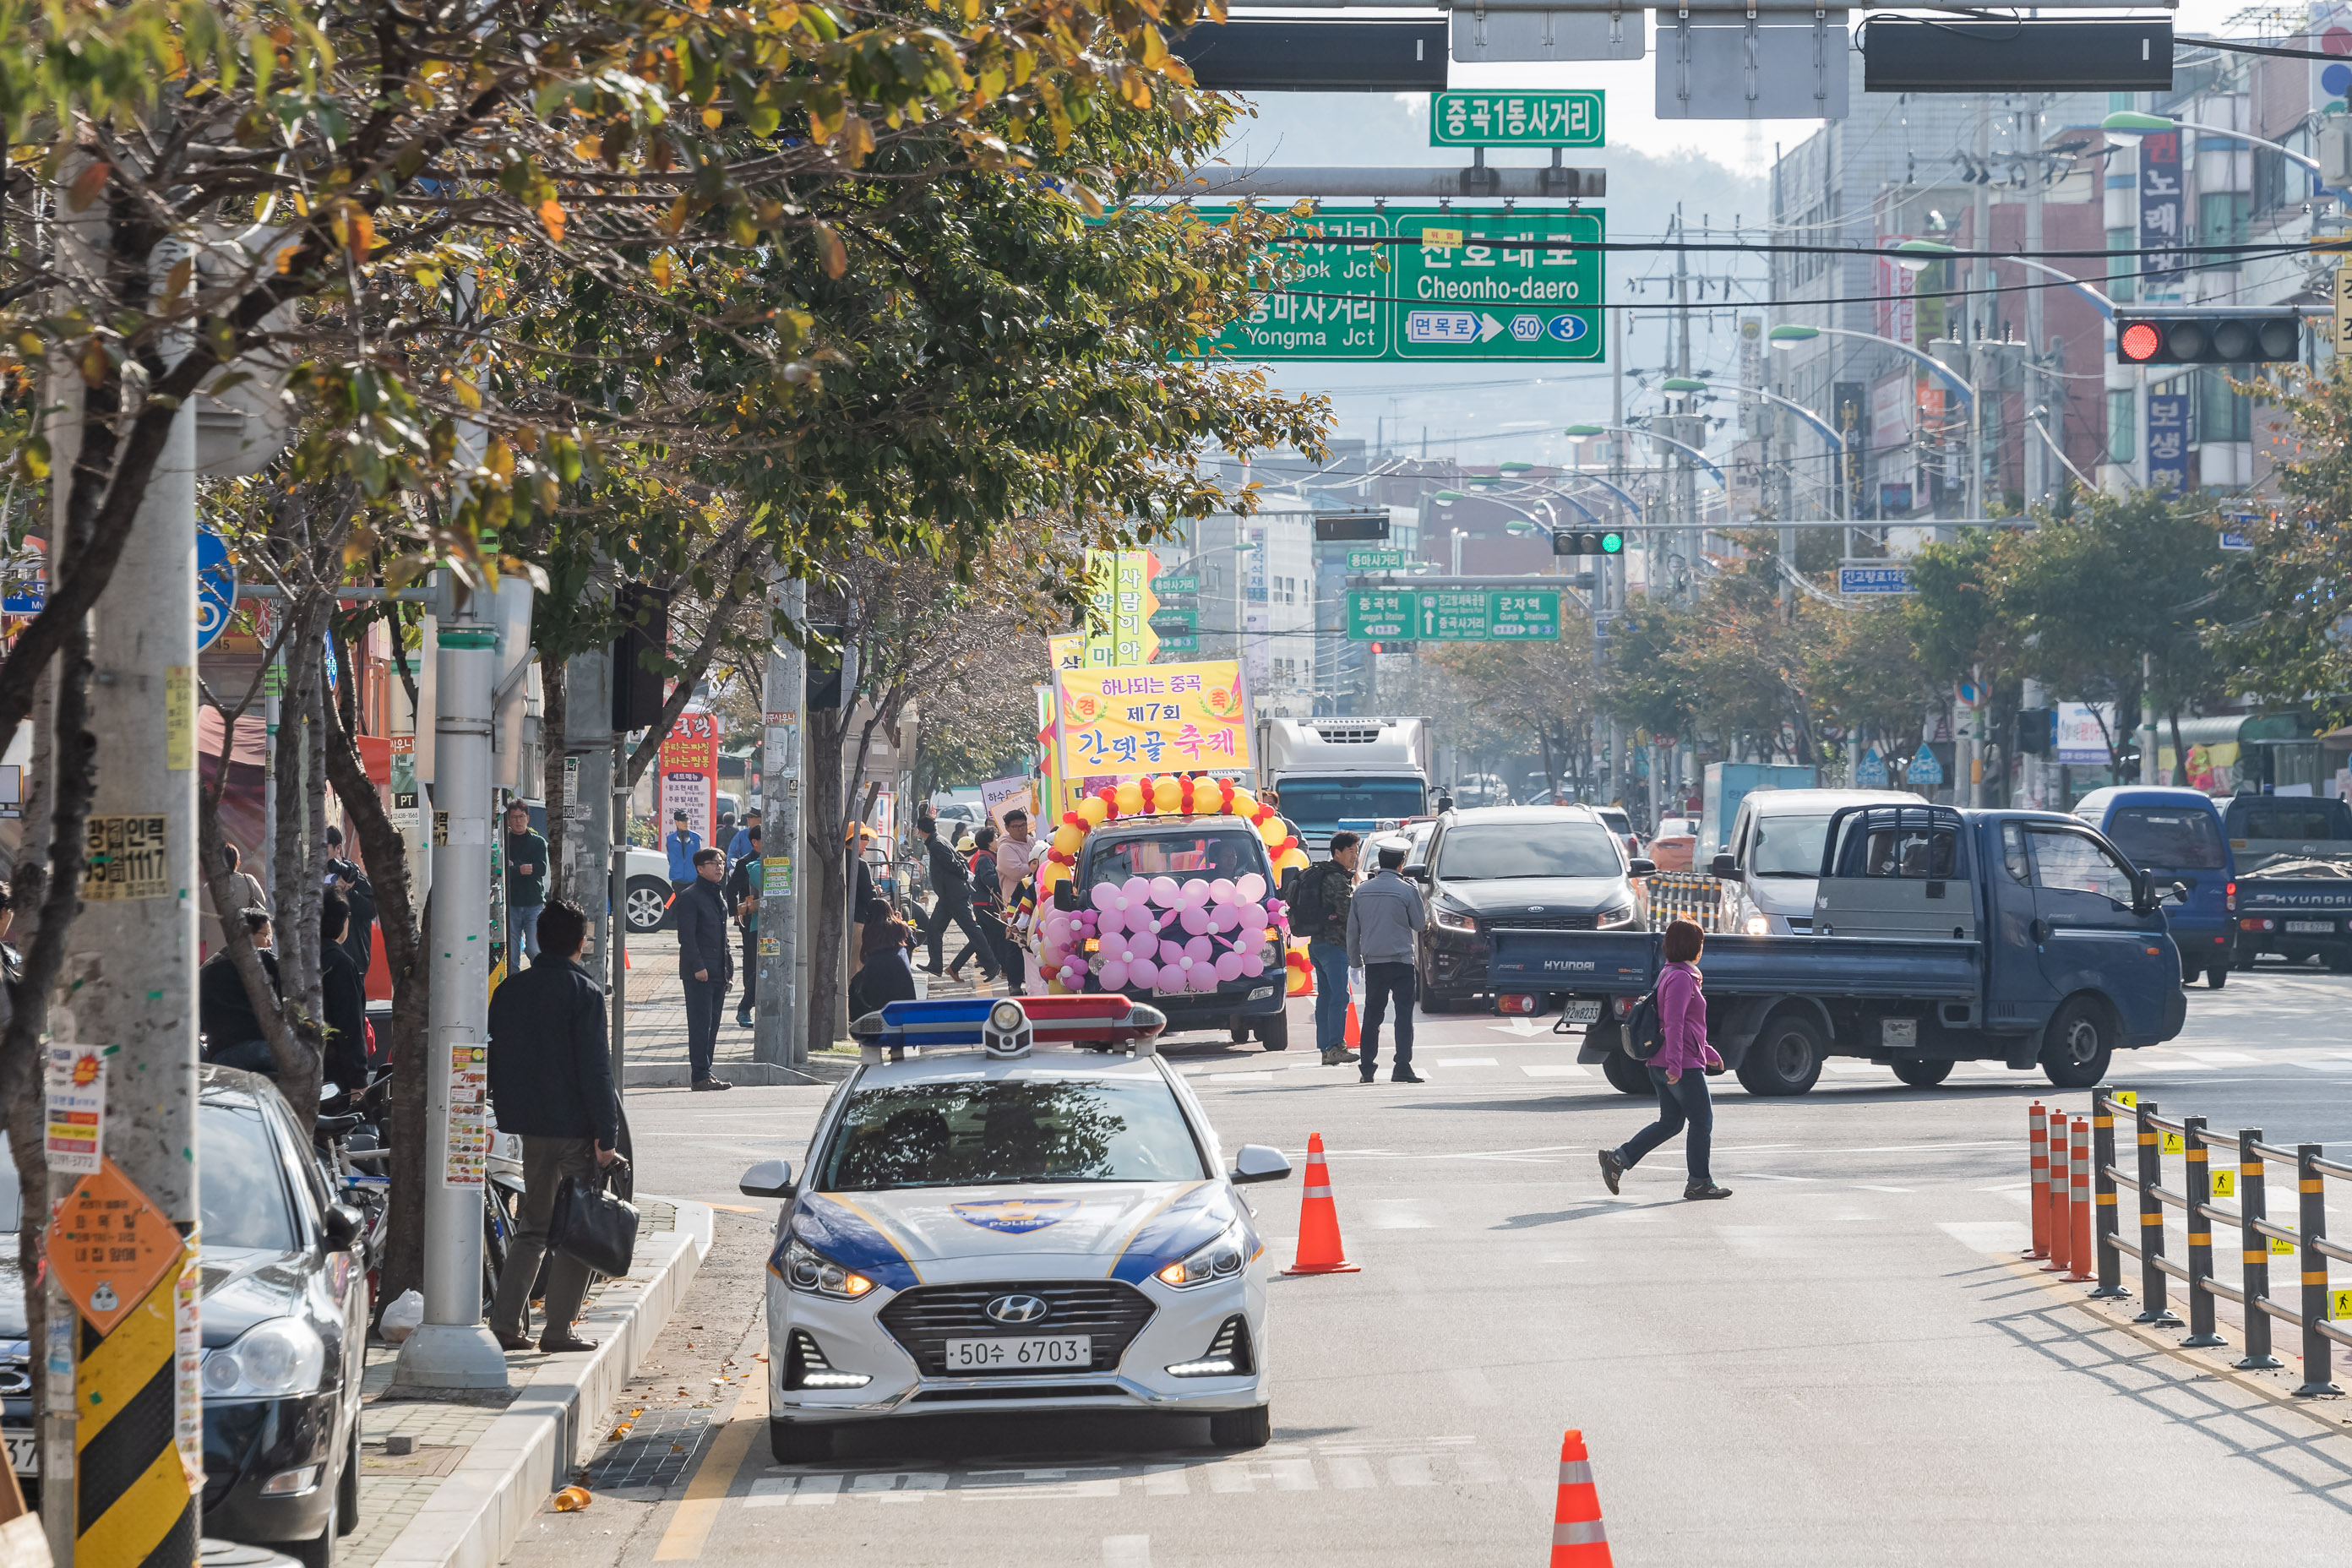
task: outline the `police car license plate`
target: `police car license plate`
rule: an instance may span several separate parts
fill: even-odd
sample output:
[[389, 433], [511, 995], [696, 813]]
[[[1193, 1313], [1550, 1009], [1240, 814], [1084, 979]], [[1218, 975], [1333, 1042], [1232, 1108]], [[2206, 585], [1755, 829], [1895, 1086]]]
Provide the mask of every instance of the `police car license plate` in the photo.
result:
[[1564, 1005], [1564, 1018], [1567, 1023], [1589, 1025], [1599, 1021], [1601, 1013], [1602, 1002], [1596, 1000], [1570, 1000]]
[[10, 1432], [5, 1436], [11, 1468], [17, 1474], [31, 1476], [39, 1474], [37, 1441], [35, 1434]]
[[2318, 934], [2332, 934], [2337, 930], [2334, 921], [2301, 921], [2290, 920], [2285, 922], [2284, 929], [2288, 933]]
[[1091, 1336], [1055, 1336], [950, 1339], [945, 1342], [945, 1366], [949, 1373], [1017, 1369], [1045, 1370], [1087, 1368], [1091, 1363]]

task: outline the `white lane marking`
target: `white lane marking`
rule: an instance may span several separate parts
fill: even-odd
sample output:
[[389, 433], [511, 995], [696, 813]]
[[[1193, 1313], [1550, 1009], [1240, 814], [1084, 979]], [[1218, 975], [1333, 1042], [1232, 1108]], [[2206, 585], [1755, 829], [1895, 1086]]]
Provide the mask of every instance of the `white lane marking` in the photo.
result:
[[1491, 1050], [1501, 1045], [1508, 1045], [1514, 1042], [1425, 1042], [1417, 1040], [1415, 1044], [1416, 1055], [1427, 1051]]
[[2210, 1064], [2235, 1065], [2258, 1063], [2265, 1058], [2250, 1053], [2230, 1050], [2184, 1049], [2183, 1053], [2197, 1060]]
[[1144, 1476], [1144, 1493], [1148, 1497], [1189, 1495], [1190, 1489], [1184, 1467], [1174, 1465], [1156, 1465], [1147, 1467]]
[[1241, 1460], [1229, 1460], [1206, 1467], [1212, 1493], [1247, 1493], [1255, 1490], [1255, 1483], [1248, 1463]]
[[1277, 1490], [1316, 1490], [1318, 1485], [1311, 1458], [1301, 1457], [1293, 1458], [1278, 1458], [1268, 1461], [1267, 1466]]
[[2302, 1062], [2298, 1065], [2319, 1070], [2338, 1071], [2352, 1071], [2352, 1058], [2327, 1058]]
[[1893, 1186], [1876, 1185], [1866, 1184], [1854, 1184], [1859, 1189], [1889, 1194], [1909, 1194], [1915, 1190]]
[[1870, 1076], [1884, 1070], [1874, 1063], [1828, 1061], [1823, 1064], [1826, 1071], [1838, 1076]]
[[2207, 1071], [2217, 1070], [2205, 1062], [2143, 1057], [2130, 1063], [2128, 1070], [2133, 1073], [2153, 1070], [2159, 1071]]
[[1438, 1221], [1425, 1212], [1433, 1200], [1419, 1199], [1370, 1199], [1360, 1202], [1371, 1227], [1381, 1229], [1436, 1228]]
[[[1523, 1037], [1531, 1037], [1538, 1034], [1540, 1028], [1533, 1020], [1524, 1017], [1515, 1017], [1507, 1022], [1485, 1026], [1489, 1029]], [[1549, 1026], [1541, 1026], [1540, 1032], [1549, 1033]]]
[[1213, 1083], [1229, 1083], [1270, 1081], [1275, 1074], [1272, 1069], [1251, 1071], [1207, 1071], [1186, 1075]]
[[838, 1475], [812, 1475], [798, 1478], [798, 1487], [791, 1500], [793, 1505], [819, 1506], [834, 1504], [841, 1489], [844, 1478]]
[[1500, 1399], [1483, 1369], [1473, 1367], [1448, 1369], [1445, 1375], [1456, 1396], [1465, 1404], [1485, 1406], [1498, 1404]]
[[1588, 1068], [1581, 1066], [1570, 1064], [1566, 1065], [1526, 1065], [1521, 1068], [1522, 1072], [1528, 1077], [1541, 1079], [1588, 1078], [1591, 1076]]
[[785, 1477], [782, 1478], [761, 1478], [753, 1481], [744, 1502], [746, 1508], [782, 1507], [792, 1500], [799, 1478]]
[[2031, 1244], [2032, 1233], [2029, 1226], [2014, 1219], [1969, 1222], [1938, 1222], [1938, 1228], [1963, 1245], [1975, 1250], [1992, 1253], [2017, 1252]]
[[1377, 1481], [1369, 1460], [1358, 1456], [1328, 1457], [1324, 1462], [1332, 1476], [1335, 1486], [1342, 1489], [1363, 1489], [1376, 1487]]
[[1449, 1068], [1496, 1067], [1500, 1065], [1497, 1058], [1434, 1058], [1423, 1065], [1441, 1066]]
[[1391, 1484], [1398, 1486], [1430, 1486], [1435, 1484], [1428, 1454], [1397, 1454], [1389, 1458], [1387, 1467]]
[[1103, 1568], [1150, 1568], [1151, 1558], [1150, 1543], [1151, 1538], [1147, 1534], [1109, 1535], [1101, 1539]]
[[1742, 1179], [1756, 1179], [1796, 1183], [1817, 1183], [1822, 1179], [1818, 1178], [1750, 1172], [1741, 1173]]

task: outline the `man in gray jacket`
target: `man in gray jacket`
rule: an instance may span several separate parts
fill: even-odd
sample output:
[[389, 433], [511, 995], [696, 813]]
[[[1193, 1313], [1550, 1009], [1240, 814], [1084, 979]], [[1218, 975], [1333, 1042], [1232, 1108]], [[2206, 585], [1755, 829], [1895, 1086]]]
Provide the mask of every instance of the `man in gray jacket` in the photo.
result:
[[1418, 890], [1400, 874], [1408, 850], [1402, 842], [1383, 841], [1378, 847], [1379, 872], [1356, 889], [1348, 910], [1347, 942], [1349, 963], [1364, 970], [1367, 1001], [1360, 1033], [1360, 1082], [1372, 1084], [1376, 1075], [1379, 1033], [1391, 995], [1396, 1005], [1396, 1047], [1391, 1082], [1422, 1083], [1410, 1066], [1413, 1037], [1412, 1012], [1416, 996], [1416, 937], [1425, 925], [1425, 914]]
[[691, 1089], [698, 1091], [727, 1090], [733, 1086], [712, 1076], [715, 1044], [732, 969], [729, 912], [719, 885], [728, 867], [721, 850], [702, 847], [691, 857], [696, 877], [673, 900], [673, 918], [678, 939], [679, 966], [686, 998]]

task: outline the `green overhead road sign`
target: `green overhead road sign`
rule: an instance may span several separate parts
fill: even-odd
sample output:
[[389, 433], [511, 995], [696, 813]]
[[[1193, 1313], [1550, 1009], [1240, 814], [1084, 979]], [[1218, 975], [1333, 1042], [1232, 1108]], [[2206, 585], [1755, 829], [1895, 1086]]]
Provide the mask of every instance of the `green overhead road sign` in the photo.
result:
[[1346, 566], [1350, 571], [1403, 570], [1410, 564], [1410, 558], [1406, 551], [1400, 549], [1362, 548], [1347, 551]]
[[1597, 148], [1604, 145], [1604, 98], [1601, 90], [1542, 92], [1445, 91], [1433, 95], [1429, 139], [1431, 146], [1507, 146]]
[[1200, 577], [1195, 574], [1163, 574], [1151, 579], [1150, 588], [1156, 596], [1165, 597], [1170, 595], [1197, 594], [1200, 589]]
[[1347, 635], [1351, 640], [1480, 641], [1520, 641], [1558, 638], [1560, 633], [1560, 592], [1557, 590], [1350, 590], [1347, 598]]
[[[1502, 247], [1495, 241], [1603, 241], [1606, 223], [1600, 210], [1334, 207], [1327, 205], [1298, 232], [1412, 241], [1391, 246], [1284, 245], [1278, 248], [1302, 269], [1281, 289], [1261, 297], [1256, 309], [1201, 346], [1201, 353], [1239, 360], [1464, 362], [1496, 361], [1599, 362], [1605, 356], [1598, 308], [1605, 301], [1601, 251]], [[1202, 216], [1219, 220], [1232, 209], [1202, 207]]]
[[1198, 612], [1192, 608], [1176, 608], [1161, 607], [1150, 616], [1150, 625], [1156, 633], [1184, 635], [1196, 632], [1198, 623]]

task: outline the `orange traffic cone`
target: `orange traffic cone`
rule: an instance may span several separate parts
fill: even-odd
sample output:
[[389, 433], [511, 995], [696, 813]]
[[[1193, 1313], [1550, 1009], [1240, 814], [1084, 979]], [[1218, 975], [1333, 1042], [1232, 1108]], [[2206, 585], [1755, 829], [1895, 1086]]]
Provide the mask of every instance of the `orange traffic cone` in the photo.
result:
[[1565, 1433], [1561, 1453], [1550, 1568], [1613, 1568], [1586, 1447], [1580, 1428]]
[[1360, 1025], [1357, 1005], [1351, 994], [1347, 1005], [1344, 1038], [1345, 1048], [1354, 1050], [1360, 1047]]
[[1359, 1267], [1346, 1261], [1320, 1133], [1310, 1135], [1296, 1262], [1284, 1272], [1287, 1275], [1311, 1275], [1361, 1271]]

